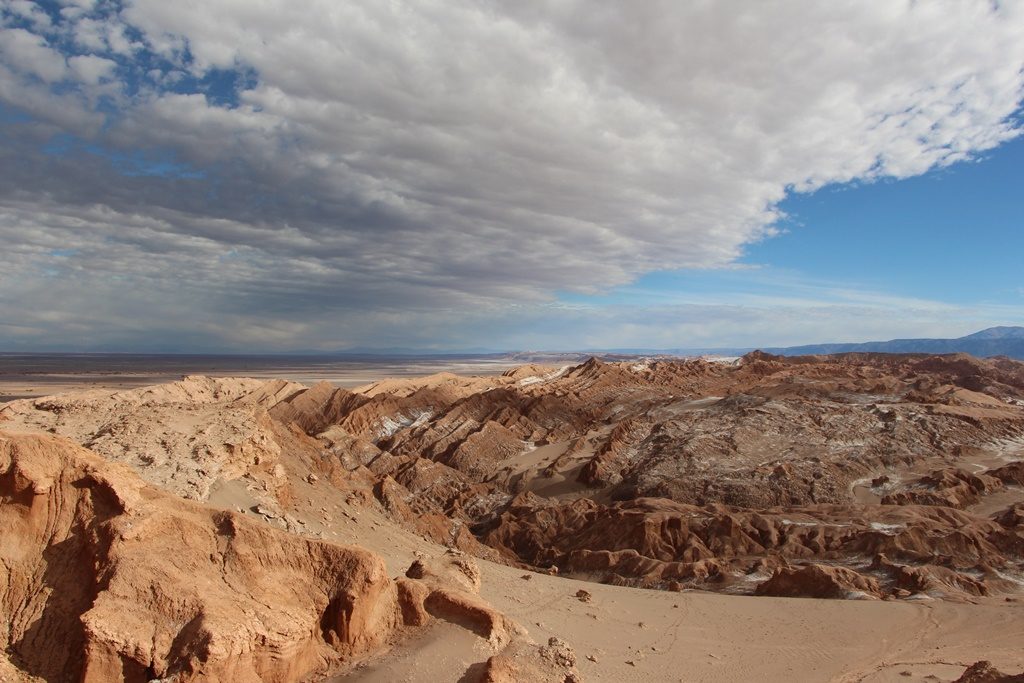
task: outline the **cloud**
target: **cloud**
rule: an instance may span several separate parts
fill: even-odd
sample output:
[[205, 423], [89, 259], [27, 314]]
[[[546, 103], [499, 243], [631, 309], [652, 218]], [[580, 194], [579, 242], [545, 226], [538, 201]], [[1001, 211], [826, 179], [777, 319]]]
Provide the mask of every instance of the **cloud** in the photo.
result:
[[117, 65], [113, 60], [91, 55], [78, 55], [68, 58], [68, 65], [80, 80], [87, 84], [94, 85], [111, 76]]
[[0, 29], [0, 52], [6, 62], [25, 74], [48, 82], [59, 81], [65, 76], [67, 69], [64, 57], [58, 52], [50, 48], [44, 39], [27, 30], [16, 28], [12, 29]]
[[[1024, 89], [1024, 9], [1020, 4], [961, 0], [927, 3], [764, 3], [450, 2], [339, 3], [332, 1], [242, 3], [212, 0], [184, 10], [161, 0], [73, 4], [42, 19], [22, 2], [5, 2], [0, 41], [0, 100], [6, 110], [27, 112], [32, 120], [4, 122], [4, 155], [19, 162], [0, 182], [6, 252], [0, 264], [29, 283], [19, 298], [0, 296], [0, 317], [56, 306], [46, 295], [56, 285], [74, 290], [83, 310], [105, 308], [98, 293], [131, 283], [116, 299], [142, 331], [159, 322], [155, 302], [182, 309], [182, 324], [209, 317], [208, 340], [239, 341], [239, 331], [216, 325], [237, 315], [294, 325], [318, 344], [336, 342], [337, 333], [310, 321], [319, 316], [348, 320], [368, 331], [343, 338], [370, 344], [372, 334], [403, 334], [422, 310], [450, 322], [523, 302], [537, 306], [563, 292], [601, 292], [654, 270], [728, 267], [746, 246], [773, 234], [777, 203], [790, 191], [806, 192], [830, 183], [910, 176], [969, 158], [1018, 134], [1012, 119]], [[125, 316], [112, 309], [93, 326], [128, 330]], [[253, 333], [248, 344], [288, 344]], [[55, 321], [25, 326], [56, 331]]]
[[45, 30], [49, 28], [52, 22], [49, 16], [35, 3], [28, 0], [6, 0], [3, 4], [3, 9], [12, 15], [19, 17], [25, 20], [37, 30]]

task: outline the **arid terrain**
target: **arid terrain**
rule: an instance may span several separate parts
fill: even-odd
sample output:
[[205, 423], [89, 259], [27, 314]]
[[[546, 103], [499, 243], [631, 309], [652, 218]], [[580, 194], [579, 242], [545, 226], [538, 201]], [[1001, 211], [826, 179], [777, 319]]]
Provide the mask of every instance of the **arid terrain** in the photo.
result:
[[532, 354], [430, 355], [386, 356], [374, 355], [236, 355], [73, 353], [56, 354], [34, 353], [0, 353], [0, 403], [23, 398], [32, 398], [88, 388], [93, 389], [123, 390], [176, 381], [186, 375], [275, 379], [282, 378], [305, 383], [328, 381], [338, 386], [353, 388], [384, 377], [416, 377], [444, 371], [478, 375], [497, 374], [533, 359]]
[[343, 389], [335, 383], [194, 375], [154, 386], [119, 389], [103, 386], [0, 404], [0, 523], [4, 539], [0, 580], [7, 661], [0, 663], [0, 680], [257, 681], [326, 680], [395, 681], [1000, 681], [1024, 668], [1024, 362], [965, 356], [856, 354], [786, 358], [755, 352], [738, 359], [638, 359], [517, 366], [501, 374], [402, 376]]

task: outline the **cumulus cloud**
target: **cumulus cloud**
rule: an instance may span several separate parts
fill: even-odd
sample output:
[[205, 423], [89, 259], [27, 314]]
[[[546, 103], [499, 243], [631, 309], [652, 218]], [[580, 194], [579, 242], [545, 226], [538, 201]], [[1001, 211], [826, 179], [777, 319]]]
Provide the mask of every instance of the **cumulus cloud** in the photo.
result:
[[[5, 120], [5, 156], [20, 160], [0, 181], [1, 230], [8, 245], [0, 318], [25, 317], [23, 301], [43, 302], [54, 287], [74, 289], [83, 310], [102, 308], [99, 292], [122, 287], [122, 310], [136, 310], [139, 328], [156, 323], [155, 304], [182, 311], [182, 324], [210, 319], [209, 338], [247, 343], [220, 321], [244, 315], [294, 332], [251, 336], [253, 345], [278, 346], [371, 342], [370, 334], [409, 334], [420, 310], [448, 323], [524, 303], [539, 307], [560, 292], [600, 292], [653, 270], [727, 267], [753, 242], [771, 236], [782, 197], [835, 183], [914, 175], [972, 157], [1018, 134], [1011, 119], [1024, 94], [1024, 6], [975, 0], [876, 3], [789, 1], [773, 3], [449, 2], [338, 3], [332, 0], [247, 3], [212, 0], [184, 10], [161, 0], [108, 3], [74, 2], [44, 15], [21, 0], [5, 0], [0, 35], [0, 103], [30, 118]], [[365, 328], [365, 337], [311, 323], [319, 315]], [[56, 322], [33, 320], [21, 330], [56, 330]], [[110, 310], [107, 325], [127, 329], [125, 316]], [[20, 272], [18, 301], [9, 287], [12, 272]]]
[[80, 80], [90, 85], [94, 85], [111, 76], [117, 65], [113, 60], [93, 55], [78, 55], [68, 58], [68, 65]]
[[65, 75], [67, 68], [64, 57], [58, 52], [49, 47], [45, 39], [27, 30], [16, 28], [0, 29], [0, 52], [6, 62], [25, 74], [42, 80], [47, 83], [61, 80]]

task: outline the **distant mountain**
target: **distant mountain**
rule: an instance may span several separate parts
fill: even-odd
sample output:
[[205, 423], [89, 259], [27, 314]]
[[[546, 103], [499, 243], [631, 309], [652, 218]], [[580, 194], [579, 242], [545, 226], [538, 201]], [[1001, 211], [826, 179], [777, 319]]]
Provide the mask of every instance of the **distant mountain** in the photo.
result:
[[884, 341], [857, 343], [831, 343], [779, 348], [764, 348], [766, 352], [782, 355], [812, 355], [857, 352], [946, 354], [951, 353], [966, 353], [979, 357], [1004, 356], [1024, 360], [1024, 327], [1003, 326], [990, 328], [957, 339], [899, 339]]
[[1017, 340], [1024, 339], [1024, 327], [999, 326], [986, 329], [961, 338], [965, 340], [991, 340], [998, 339], [1002, 340], [1009, 339], [1015, 339]]
[[[503, 351], [485, 348], [475, 348], [452, 350], [429, 350], [393, 347], [360, 347], [330, 353], [309, 351], [292, 353], [346, 359], [392, 358], [397, 359], [428, 358], [468, 358], [516, 363], [564, 364], [581, 362], [592, 356], [611, 361], [640, 357], [675, 356], [741, 356], [756, 349], [752, 347], [650, 348], [639, 347], [617, 348], [595, 348], [578, 350], [544, 351], [513, 350]], [[991, 327], [957, 339], [900, 339], [859, 343], [826, 343], [787, 347], [761, 347], [760, 350], [777, 355], [822, 355], [855, 352], [948, 354], [962, 352], [979, 357], [1004, 356], [1024, 360], [1024, 327], [1016, 326]]]

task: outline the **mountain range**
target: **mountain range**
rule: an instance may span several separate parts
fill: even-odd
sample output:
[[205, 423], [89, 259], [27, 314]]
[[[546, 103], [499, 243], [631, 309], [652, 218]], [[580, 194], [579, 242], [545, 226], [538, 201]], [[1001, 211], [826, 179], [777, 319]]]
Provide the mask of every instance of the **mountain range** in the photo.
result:
[[830, 343], [768, 349], [763, 350], [780, 355], [810, 355], [858, 352], [909, 353], [945, 354], [950, 353], [967, 353], [977, 357], [1005, 356], [1017, 359], [1024, 359], [1024, 327], [1016, 326], [1001, 326], [987, 329], [955, 339], [926, 338], [908, 339], [899, 339], [858, 343]]
[[[952, 353], [966, 353], [980, 358], [1002, 356], [1024, 360], [1024, 326], [998, 326], [989, 328], [958, 338], [914, 338], [854, 343], [824, 343], [784, 347], [758, 347], [764, 352], [785, 356], [808, 355], [822, 355], [854, 352], [947, 354]], [[667, 348], [623, 347], [619, 348], [597, 348], [567, 351], [502, 351], [486, 349], [474, 349], [442, 352], [400, 348], [380, 349], [349, 349], [339, 353], [344, 356], [442, 357], [487, 356], [497, 359], [509, 359], [524, 363], [548, 362], [553, 363], [595, 355], [605, 359], [615, 360], [620, 356], [657, 355], [695, 356], [704, 355], [737, 356], [756, 350], [755, 347], [685, 347]]]
[[985, 329], [956, 339], [932, 338], [916, 338], [854, 343], [824, 343], [784, 347], [721, 347], [629, 348], [592, 349], [565, 354], [530, 352], [520, 352], [511, 355], [524, 362], [554, 362], [556, 356], [585, 356], [589, 354], [605, 357], [649, 355], [699, 356], [703, 355], [738, 356], [757, 350], [784, 356], [809, 355], [821, 355], [856, 352], [945, 354], [954, 353], [966, 353], [980, 358], [998, 356], [1005, 356], [1024, 361], [1024, 326], [999, 326]]

